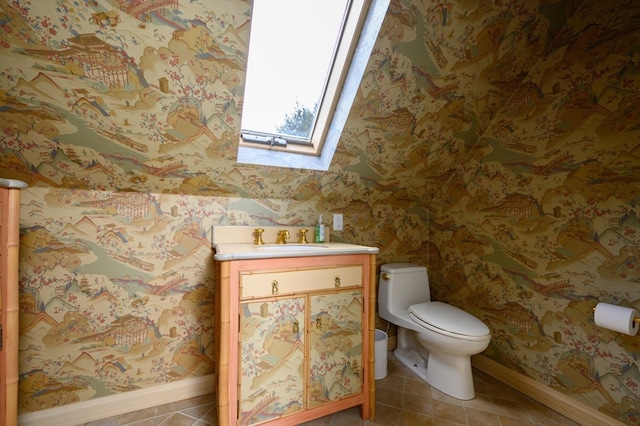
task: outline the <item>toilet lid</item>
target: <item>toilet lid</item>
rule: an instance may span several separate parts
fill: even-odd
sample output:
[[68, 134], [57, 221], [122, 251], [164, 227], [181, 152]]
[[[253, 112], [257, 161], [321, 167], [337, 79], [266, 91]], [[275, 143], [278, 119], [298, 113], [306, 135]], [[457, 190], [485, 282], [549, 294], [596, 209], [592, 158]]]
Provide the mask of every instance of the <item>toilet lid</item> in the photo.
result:
[[474, 316], [456, 307], [440, 302], [427, 302], [410, 306], [409, 311], [415, 318], [431, 326], [448, 332], [465, 336], [469, 336], [476, 337], [485, 336], [490, 333], [489, 329], [484, 323]]

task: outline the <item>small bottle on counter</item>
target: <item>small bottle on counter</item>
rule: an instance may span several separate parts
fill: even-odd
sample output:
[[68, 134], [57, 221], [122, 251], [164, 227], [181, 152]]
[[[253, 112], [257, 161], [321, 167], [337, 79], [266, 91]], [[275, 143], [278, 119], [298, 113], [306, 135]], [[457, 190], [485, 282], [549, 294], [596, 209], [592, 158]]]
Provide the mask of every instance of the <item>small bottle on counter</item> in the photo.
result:
[[315, 228], [315, 241], [316, 243], [320, 243], [324, 242], [325, 238], [325, 230], [323, 222], [323, 218], [321, 214], [319, 217], [318, 222]]

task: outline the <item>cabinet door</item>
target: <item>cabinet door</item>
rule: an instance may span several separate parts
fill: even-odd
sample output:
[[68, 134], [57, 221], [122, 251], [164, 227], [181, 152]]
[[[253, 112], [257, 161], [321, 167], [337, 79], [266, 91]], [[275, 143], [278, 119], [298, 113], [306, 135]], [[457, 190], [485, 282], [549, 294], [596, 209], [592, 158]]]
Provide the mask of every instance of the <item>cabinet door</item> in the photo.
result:
[[304, 333], [306, 296], [285, 298], [267, 299], [240, 304], [239, 357], [238, 373], [239, 377], [239, 422], [244, 425], [254, 424], [295, 413], [305, 409], [304, 393], [305, 361]]
[[354, 290], [338, 291], [310, 296], [310, 318], [309, 333], [310, 355], [310, 388], [308, 404], [310, 408], [361, 393], [363, 389], [362, 349], [363, 337], [363, 289]]

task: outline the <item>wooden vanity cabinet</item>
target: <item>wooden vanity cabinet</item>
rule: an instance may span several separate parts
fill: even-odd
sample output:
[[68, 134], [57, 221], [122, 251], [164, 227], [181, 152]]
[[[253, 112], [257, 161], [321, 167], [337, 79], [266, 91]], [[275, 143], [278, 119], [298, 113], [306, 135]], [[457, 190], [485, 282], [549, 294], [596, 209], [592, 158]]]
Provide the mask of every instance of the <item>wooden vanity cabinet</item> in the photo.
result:
[[374, 325], [375, 287], [372, 282], [375, 276], [375, 256], [371, 254], [347, 254], [340, 255], [216, 261], [217, 310], [216, 322], [219, 425], [242, 425], [264, 424], [294, 425], [355, 406], [361, 406], [362, 419], [373, 419], [375, 404], [374, 360]]

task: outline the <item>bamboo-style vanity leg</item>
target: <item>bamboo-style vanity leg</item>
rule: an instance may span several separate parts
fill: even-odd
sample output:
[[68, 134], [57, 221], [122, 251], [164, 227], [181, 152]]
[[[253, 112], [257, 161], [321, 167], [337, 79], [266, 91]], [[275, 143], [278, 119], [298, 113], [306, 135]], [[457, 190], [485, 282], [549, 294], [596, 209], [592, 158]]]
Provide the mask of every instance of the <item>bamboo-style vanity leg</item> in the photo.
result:
[[230, 340], [230, 306], [229, 302], [230, 270], [228, 262], [221, 262], [218, 264], [219, 270], [216, 275], [217, 300], [216, 301], [217, 312], [219, 328], [216, 332], [217, 373], [218, 385], [217, 393], [218, 401], [218, 424], [223, 425], [230, 425], [229, 415], [230, 411], [229, 390], [229, 351], [227, 347]]
[[19, 243], [20, 233], [19, 226], [20, 204], [20, 189], [28, 186], [23, 182], [14, 180], [0, 179], [0, 303], [0, 325], [2, 329], [2, 338], [0, 352], [0, 424], [8, 426], [17, 426], [18, 390], [18, 373], [19, 299], [18, 295], [19, 267]]

